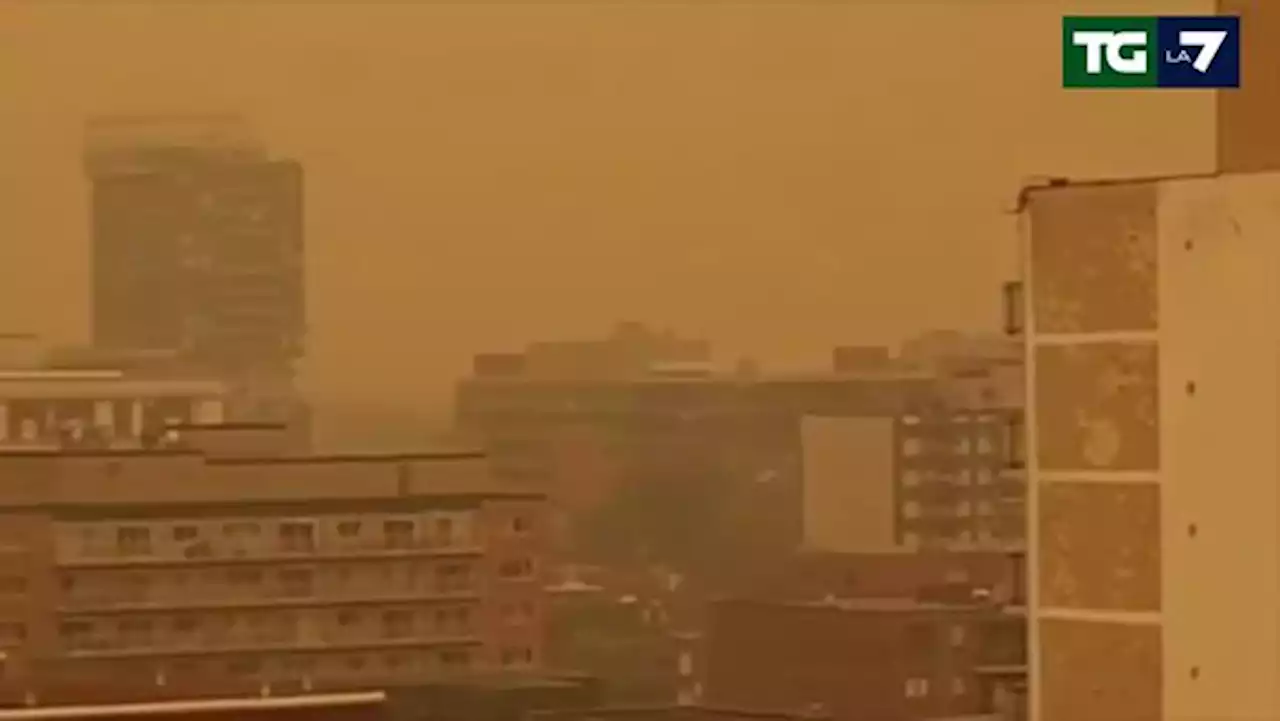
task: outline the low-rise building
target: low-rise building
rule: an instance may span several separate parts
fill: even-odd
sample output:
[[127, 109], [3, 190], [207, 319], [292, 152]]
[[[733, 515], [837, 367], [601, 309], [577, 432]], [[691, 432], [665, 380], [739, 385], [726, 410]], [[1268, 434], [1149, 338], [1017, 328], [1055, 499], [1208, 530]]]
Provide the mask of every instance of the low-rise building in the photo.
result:
[[218, 423], [225, 419], [227, 388], [222, 382], [206, 379], [139, 377], [117, 370], [64, 370], [44, 368], [0, 369], [0, 451], [16, 449], [36, 450], [71, 447], [92, 448], [138, 448], [155, 439], [168, 423]]
[[0, 721], [56, 721], [62, 719], [97, 719], [103, 721], [131, 721], [144, 718], [157, 721], [382, 721], [387, 718], [385, 707], [385, 694], [378, 692], [353, 692], [347, 693], [247, 697], [154, 700], [101, 704], [69, 703], [52, 705], [46, 704], [16, 708], [0, 708]]
[[1025, 553], [1021, 551], [1006, 552], [991, 550], [959, 551], [913, 550], [902, 548], [878, 553], [838, 553], [806, 552], [791, 555], [768, 564], [761, 564], [726, 585], [729, 590], [740, 597], [786, 601], [812, 601], [827, 598], [850, 599], [913, 599], [924, 602], [946, 601], [960, 603], [981, 600], [1017, 607], [1025, 605]]
[[798, 713], [817, 707], [838, 721], [909, 721], [995, 714], [1005, 674], [1017, 673], [1024, 663], [1024, 619], [999, 606], [988, 604], [932, 604], [909, 600], [880, 599], [809, 602], [727, 600], [713, 604], [706, 640], [706, 703], [714, 706], [761, 709]]
[[[105, 673], [166, 680], [219, 673], [267, 682], [294, 679], [342, 679], [355, 683], [537, 667], [542, 661], [544, 497], [536, 492], [493, 489], [483, 455], [470, 453], [376, 456], [290, 456], [253, 437], [285, 432], [285, 428], [210, 427], [180, 430], [165, 449], [145, 451], [29, 451], [0, 454], [0, 545], [8, 561], [0, 578], [0, 646], [5, 647], [9, 676], [32, 675], [36, 664], [57, 661], [68, 675], [89, 679]], [[247, 453], [236, 456], [223, 431], [243, 440]]]
[[548, 612], [547, 659], [551, 667], [587, 669], [600, 680], [604, 700], [610, 706], [640, 706], [695, 702], [701, 696], [700, 665], [700, 633], [681, 625], [678, 610], [672, 608], [667, 594], [632, 593], [573, 580], [548, 587]]

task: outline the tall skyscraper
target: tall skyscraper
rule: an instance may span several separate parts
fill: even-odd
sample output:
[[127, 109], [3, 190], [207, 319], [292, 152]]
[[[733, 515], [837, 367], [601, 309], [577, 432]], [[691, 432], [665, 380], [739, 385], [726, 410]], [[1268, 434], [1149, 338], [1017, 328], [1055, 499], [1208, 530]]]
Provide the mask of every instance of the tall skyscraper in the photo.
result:
[[89, 123], [84, 158], [92, 189], [92, 318], [94, 346], [114, 350], [173, 350], [194, 367], [212, 371], [241, 387], [251, 404], [272, 407], [292, 397], [293, 365], [302, 355], [305, 324], [302, 168], [297, 161], [271, 158], [242, 120], [233, 116], [174, 117], [116, 117], [95, 119]]

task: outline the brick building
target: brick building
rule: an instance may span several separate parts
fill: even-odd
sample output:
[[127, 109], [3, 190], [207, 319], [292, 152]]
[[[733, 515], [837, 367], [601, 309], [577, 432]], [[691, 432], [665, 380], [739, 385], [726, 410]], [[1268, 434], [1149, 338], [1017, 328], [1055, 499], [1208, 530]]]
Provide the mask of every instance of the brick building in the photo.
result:
[[706, 640], [706, 703], [715, 707], [746, 708], [798, 713], [819, 708], [838, 721], [905, 721], [962, 717], [996, 713], [1002, 700], [1003, 677], [1000, 670], [1015, 670], [1024, 659], [1024, 620], [995, 605], [924, 604], [910, 600], [879, 599], [814, 602], [730, 600], [713, 604]]
[[[9, 676], [29, 677], [40, 663], [59, 662], [65, 673], [89, 679], [106, 673], [168, 679], [220, 673], [265, 681], [306, 678], [363, 681], [535, 667], [541, 663], [543, 496], [532, 492], [491, 490], [484, 457], [474, 454], [324, 457], [273, 454], [268, 438], [282, 427], [188, 428], [168, 449], [149, 451], [16, 452], [0, 455], [0, 544], [8, 561], [0, 586], [0, 646], [5, 646]], [[242, 456], [224, 433], [247, 445]]]

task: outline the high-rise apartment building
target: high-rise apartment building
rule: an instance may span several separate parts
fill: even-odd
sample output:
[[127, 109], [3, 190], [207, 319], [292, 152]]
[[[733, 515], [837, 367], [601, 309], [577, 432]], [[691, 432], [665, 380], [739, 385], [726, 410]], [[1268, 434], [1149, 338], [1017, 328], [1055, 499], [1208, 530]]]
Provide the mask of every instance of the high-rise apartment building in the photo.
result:
[[239, 385], [256, 413], [287, 416], [292, 394], [292, 364], [302, 355], [305, 318], [304, 299], [302, 169], [297, 161], [272, 158], [238, 117], [105, 117], [89, 123], [84, 159], [92, 190], [92, 325], [94, 346], [111, 349], [178, 350], [189, 363], [215, 371]]
[[1280, 430], [1280, 342], [1276, 330], [1280, 307], [1280, 250], [1274, 238], [1280, 223], [1280, 149], [1273, 129], [1280, 112], [1280, 81], [1274, 71], [1280, 15], [1274, 2], [1220, 0], [1218, 10], [1242, 15], [1242, 88], [1218, 93], [1217, 170], [1197, 176], [1057, 183], [1024, 191], [1022, 199], [1023, 281], [1021, 300], [1028, 362], [1029, 578], [1031, 708], [1034, 721], [1260, 719], [1280, 716], [1273, 680], [1280, 674], [1280, 644], [1277, 640], [1280, 576], [1280, 465], [1274, 445]]

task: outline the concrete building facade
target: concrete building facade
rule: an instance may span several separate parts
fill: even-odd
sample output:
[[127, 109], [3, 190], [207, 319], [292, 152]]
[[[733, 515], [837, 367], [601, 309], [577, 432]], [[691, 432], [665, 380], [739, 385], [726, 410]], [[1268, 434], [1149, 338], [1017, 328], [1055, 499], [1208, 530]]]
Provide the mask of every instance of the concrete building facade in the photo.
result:
[[1048, 721], [1274, 718], [1280, 711], [1271, 682], [1280, 672], [1277, 615], [1280, 599], [1276, 436], [1280, 431], [1277, 316], [1280, 312], [1280, 250], [1273, 238], [1280, 221], [1280, 172], [1258, 172], [1059, 185], [1027, 191], [1023, 214], [1026, 339], [1029, 364], [1030, 555], [1033, 719]]
[[6, 648], [8, 672], [16, 677], [38, 673], [39, 664], [55, 663], [70, 677], [186, 678], [219, 675], [270, 681], [305, 679], [370, 683], [482, 671], [534, 669], [542, 662], [542, 554], [545, 530], [543, 497], [537, 493], [489, 490], [484, 457], [469, 454], [359, 457], [293, 457], [263, 454], [261, 444], [251, 457], [184, 449], [138, 452], [23, 452], [0, 455], [0, 477], [7, 479], [0, 500], [0, 543], [8, 560], [0, 587], [0, 644]]

